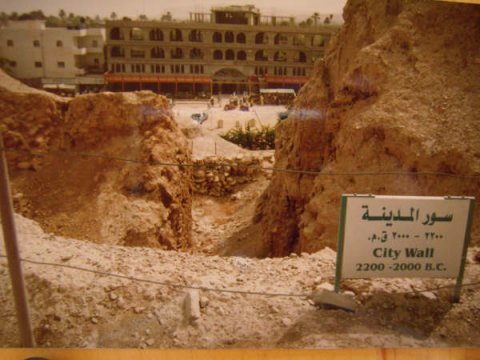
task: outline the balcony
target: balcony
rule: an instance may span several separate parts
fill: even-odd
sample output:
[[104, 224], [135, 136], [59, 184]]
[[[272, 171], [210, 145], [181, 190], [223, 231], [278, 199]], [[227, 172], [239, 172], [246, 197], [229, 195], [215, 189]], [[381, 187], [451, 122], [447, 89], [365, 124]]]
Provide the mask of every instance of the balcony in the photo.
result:
[[103, 52], [103, 48], [101, 47], [86, 47], [86, 53], [91, 54], [102, 54]]
[[73, 47], [72, 50], [73, 54], [76, 55], [86, 55], [87, 51], [87, 48], [83, 47], [79, 48], [80, 47]]
[[86, 74], [86, 70], [85, 69], [76, 67], [74, 71], [75, 75], [75, 76], [79, 76], [84, 75]]

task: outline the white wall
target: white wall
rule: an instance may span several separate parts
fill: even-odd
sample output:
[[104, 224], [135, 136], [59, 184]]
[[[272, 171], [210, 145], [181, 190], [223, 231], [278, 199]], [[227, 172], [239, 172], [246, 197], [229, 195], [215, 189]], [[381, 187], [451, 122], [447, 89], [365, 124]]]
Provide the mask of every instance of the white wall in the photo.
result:
[[[46, 28], [43, 21], [10, 21], [6, 27], [0, 29], [0, 57], [16, 62], [16, 66], [10, 67], [13, 74], [20, 78], [37, 78], [41, 77], [56, 78], [69, 78], [85, 74], [85, 70], [80, 67], [95, 66], [95, 59], [99, 59], [99, 65], [102, 69], [104, 62], [103, 49], [105, 38], [105, 29], [90, 29], [70, 30], [66, 28]], [[36, 40], [40, 42], [38, 47], [34, 47], [33, 42]], [[35, 62], [41, 62], [42, 67], [35, 67]], [[8, 40], [13, 41], [13, 46], [8, 46]]]
[[[44, 71], [44, 53], [41, 46], [42, 40], [42, 29], [37, 22], [29, 21], [25, 21], [23, 25], [18, 22], [13, 22], [13, 27], [0, 29], [0, 57], [16, 62], [16, 65], [10, 68], [15, 76], [22, 77], [40, 77], [45, 76]], [[40, 47], [34, 47], [33, 43], [35, 40], [40, 42]], [[35, 67], [35, 62], [41, 62], [42, 67]], [[9, 41], [13, 42], [12, 46], [7, 46]]]

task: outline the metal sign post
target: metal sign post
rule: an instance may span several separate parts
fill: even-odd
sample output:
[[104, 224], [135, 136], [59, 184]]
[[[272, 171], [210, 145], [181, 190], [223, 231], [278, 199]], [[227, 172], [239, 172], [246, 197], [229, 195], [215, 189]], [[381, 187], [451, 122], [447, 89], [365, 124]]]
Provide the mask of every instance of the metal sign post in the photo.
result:
[[3, 135], [0, 131], [0, 211], [2, 222], [4, 241], [8, 259], [8, 263], [14, 298], [21, 339], [21, 343], [23, 347], [34, 347], [35, 343], [32, 331], [25, 290], [22, 270], [18, 248], [17, 235], [15, 229], [12, 201], [10, 191], [7, 165], [3, 140]]

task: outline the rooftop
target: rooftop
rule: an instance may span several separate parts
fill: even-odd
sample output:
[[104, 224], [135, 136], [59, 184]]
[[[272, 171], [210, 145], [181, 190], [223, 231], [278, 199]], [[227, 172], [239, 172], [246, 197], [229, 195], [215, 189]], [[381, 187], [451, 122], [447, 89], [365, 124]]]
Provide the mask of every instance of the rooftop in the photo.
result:
[[258, 14], [260, 13], [259, 9], [258, 9], [253, 5], [231, 5], [229, 6], [220, 6], [212, 7], [211, 10], [213, 12], [225, 11], [230, 12], [252, 12]]

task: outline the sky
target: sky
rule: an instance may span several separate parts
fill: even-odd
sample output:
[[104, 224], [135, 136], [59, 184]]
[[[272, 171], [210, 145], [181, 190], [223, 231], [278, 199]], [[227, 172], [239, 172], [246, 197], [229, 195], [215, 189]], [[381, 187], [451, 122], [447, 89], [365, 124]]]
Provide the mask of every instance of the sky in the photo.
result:
[[259, 9], [263, 15], [290, 16], [305, 18], [316, 12], [320, 14], [341, 14], [347, 0], [219, 0], [94, 0], [0, 0], [0, 10], [9, 13], [15, 11], [19, 13], [28, 12], [34, 10], [41, 10], [47, 15], [58, 15], [60, 9], [64, 9], [67, 14], [72, 12], [78, 15], [108, 17], [114, 10], [118, 17], [135, 17], [141, 14], [145, 14], [149, 17], [159, 17], [169, 10], [176, 19], [187, 19], [189, 12], [209, 12], [211, 6], [236, 5], [254, 4]]

